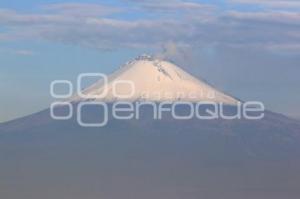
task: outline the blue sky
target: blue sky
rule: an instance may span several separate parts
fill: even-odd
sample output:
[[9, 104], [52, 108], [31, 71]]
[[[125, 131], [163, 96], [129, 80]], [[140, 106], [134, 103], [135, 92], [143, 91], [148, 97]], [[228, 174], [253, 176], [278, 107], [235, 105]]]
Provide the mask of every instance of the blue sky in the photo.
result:
[[74, 81], [80, 72], [99, 72], [110, 73], [122, 64], [140, 54], [145, 53], [161, 54], [177, 63], [185, 69], [194, 74], [207, 80], [219, 88], [245, 100], [262, 100], [268, 108], [291, 116], [300, 118], [300, 77], [300, 2], [296, 0], [279, 1], [275, 0], [247, 0], [195, 1], [167, 0], [162, 3], [158, 0], [68, 1], [33, 0], [25, 1], [5, 1], [0, 1], [0, 111], [0, 122], [29, 114], [48, 107], [51, 101], [49, 94], [49, 83], [55, 79], [68, 79]]

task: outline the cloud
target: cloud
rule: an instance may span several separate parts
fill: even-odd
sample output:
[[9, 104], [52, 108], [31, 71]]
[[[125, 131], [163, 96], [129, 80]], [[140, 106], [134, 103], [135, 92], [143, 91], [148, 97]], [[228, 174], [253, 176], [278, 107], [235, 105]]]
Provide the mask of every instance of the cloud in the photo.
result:
[[161, 59], [174, 61], [175, 62], [179, 64], [181, 64], [186, 63], [186, 59], [187, 61], [190, 57], [190, 47], [189, 45], [177, 43], [173, 41], [169, 41], [162, 44], [160, 52], [155, 55], [157, 57]]
[[[14, 10], [0, 9], [0, 26], [4, 26], [4, 31], [0, 31], [0, 40], [25, 39], [40, 39], [49, 41], [83, 46], [100, 49], [131, 48], [159, 48], [163, 47], [166, 55], [175, 50], [175, 47], [182, 49], [188, 47], [188, 48], [219, 45], [240, 48], [261, 48], [279, 52], [284, 50], [299, 52], [296, 46], [300, 46], [300, 16], [297, 12], [289, 11], [277, 11], [271, 10], [251, 12], [244, 12], [237, 10], [205, 9], [205, 5], [190, 2], [174, 0], [168, 0], [161, 4], [156, 1], [147, 1], [143, 0], [136, 3], [139, 8], [147, 10], [151, 9], [155, 11], [160, 10], [183, 12], [184, 16], [179, 17], [178, 13], [170, 14], [167, 16], [157, 14], [150, 18], [138, 14], [135, 9], [124, 10], [118, 7], [114, 7], [98, 4], [83, 4], [71, 3], [43, 5], [38, 12], [24, 13]], [[123, 11], [127, 14], [135, 14], [135, 18], [128, 19], [120, 17], [113, 17], [111, 15], [118, 12], [121, 17]], [[130, 0], [130, 4], [136, 1]]]
[[257, 5], [258, 5], [266, 7], [281, 9], [291, 9], [300, 8], [300, 4], [299, 0], [229, 0], [229, 2], [239, 4]]
[[207, 4], [198, 3], [194, 2], [190, 2], [178, 0], [167, 0], [163, 1], [157, 0], [127, 0], [127, 2], [135, 3], [136, 5], [148, 10], [155, 11], [160, 11], [164, 12], [169, 11], [177, 11], [182, 10], [180, 11], [199, 10], [210, 10], [215, 8], [215, 6]]
[[26, 49], [16, 49], [4, 48], [0, 48], [0, 53], [9, 54], [17, 55], [26, 56], [32, 56], [36, 53], [34, 51]]
[[55, 4], [45, 5], [41, 7], [46, 10], [58, 13], [63, 15], [76, 16], [82, 17], [87, 16], [105, 16], [111, 14], [118, 13], [122, 11], [122, 9], [120, 8], [108, 6], [97, 4], [77, 3], [57, 3]]
[[15, 54], [26, 56], [31, 56], [35, 54], [33, 51], [29, 50], [17, 50], [16, 49]]
[[227, 17], [232, 17], [232, 19], [239, 20], [251, 20], [254, 22], [263, 22], [277, 24], [296, 25], [300, 25], [300, 14], [296, 12], [287, 12], [289, 11], [281, 12], [276, 12], [272, 11], [266, 12], [244, 12], [236, 11], [232, 11], [227, 13]]
[[177, 44], [174, 42], [170, 41], [168, 42], [162, 46], [163, 49], [161, 54], [159, 55], [158, 56], [164, 59], [167, 58], [167, 59], [178, 55], [179, 54], [180, 54]]

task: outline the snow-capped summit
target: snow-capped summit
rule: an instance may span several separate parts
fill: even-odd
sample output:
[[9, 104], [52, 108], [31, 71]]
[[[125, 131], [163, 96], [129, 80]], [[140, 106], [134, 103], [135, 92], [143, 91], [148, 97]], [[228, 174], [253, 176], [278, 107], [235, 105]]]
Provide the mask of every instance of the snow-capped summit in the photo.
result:
[[148, 55], [142, 55], [127, 63], [114, 73], [109, 76], [107, 83], [102, 79], [81, 92], [86, 96], [77, 96], [71, 100], [76, 101], [81, 101], [90, 100], [110, 102], [117, 101], [153, 101], [157, 102], [168, 101], [184, 101], [193, 102], [206, 101], [230, 104], [236, 104], [238, 100], [216, 89], [204, 82], [194, 77], [174, 64], [167, 61], [161, 60]]

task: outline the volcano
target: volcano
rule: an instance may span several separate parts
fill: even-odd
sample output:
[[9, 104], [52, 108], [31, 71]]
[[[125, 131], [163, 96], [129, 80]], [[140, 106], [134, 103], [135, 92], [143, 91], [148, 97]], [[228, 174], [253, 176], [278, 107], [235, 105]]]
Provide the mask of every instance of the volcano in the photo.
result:
[[[126, 199], [193, 199], [198, 198], [215, 199], [219, 198], [228, 199], [279, 199], [283, 198], [300, 199], [300, 122], [277, 113], [266, 110], [263, 118], [259, 120], [236, 119], [230, 120], [221, 119], [201, 120], [194, 118], [186, 120], [177, 120], [167, 114], [160, 120], [155, 120], [149, 116], [154, 110], [146, 106], [142, 111], [140, 119], [118, 120], [110, 116], [107, 125], [100, 128], [88, 128], [78, 125], [77, 112], [68, 120], [55, 120], [50, 117], [50, 109], [0, 125], [0, 197], [6, 199], [39, 199], [68, 198], [77, 199], [88, 198], [115, 199], [119, 198]], [[75, 111], [81, 102], [106, 102], [110, 108], [116, 102], [122, 101], [137, 102], [152, 102], [156, 103], [185, 101], [193, 103], [208, 101], [224, 104], [229, 115], [236, 110], [236, 105], [242, 101], [213, 87], [207, 83], [192, 76], [173, 63], [148, 56], [141, 56], [125, 64], [107, 78], [107, 84], [103, 79], [81, 91], [83, 95], [76, 95], [67, 100]], [[89, 107], [83, 112], [87, 121], [98, 120], [100, 111], [94, 107]], [[134, 92], [129, 92], [133, 89], [125, 83], [118, 87], [118, 91], [122, 96], [114, 96], [114, 82], [134, 82]], [[63, 114], [65, 111], [64, 107], [58, 107], [57, 112]], [[181, 108], [179, 112], [185, 113], [185, 108]], [[105, 91], [106, 95], [99, 97]], [[132, 95], [125, 96], [128, 92]]]

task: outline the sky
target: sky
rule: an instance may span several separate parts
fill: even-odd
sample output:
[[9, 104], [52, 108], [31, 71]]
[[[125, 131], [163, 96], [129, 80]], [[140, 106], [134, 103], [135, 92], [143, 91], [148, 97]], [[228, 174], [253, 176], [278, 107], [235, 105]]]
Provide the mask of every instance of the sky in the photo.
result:
[[296, 118], [300, 117], [300, 0], [199, 0], [198, 1], [166, 0], [162, 2], [158, 0], [112, 0], [108, 1], [92, 0], [85, 1], [47, 0], [30, 0], [26, 1], [8, 0], [0, 0], [0, 122], [7, 121], [33, 113], [48, 107], [53, 100], [50, 96], [49, 87], [51, 81], [58, 79], [65, 79], [75, 82], [78, 73], [91, 72], [111, 73], [121, 65], [139, 55], [145, 53], [159, 55], [176, 63], [189, 72], [196, 76], [206, 80], [218, 88], [243, 100], [261, 100], [268, 109]]

